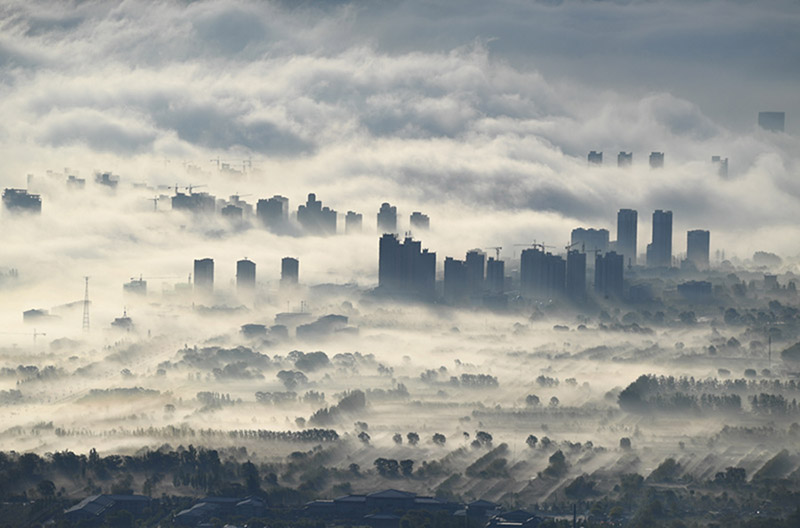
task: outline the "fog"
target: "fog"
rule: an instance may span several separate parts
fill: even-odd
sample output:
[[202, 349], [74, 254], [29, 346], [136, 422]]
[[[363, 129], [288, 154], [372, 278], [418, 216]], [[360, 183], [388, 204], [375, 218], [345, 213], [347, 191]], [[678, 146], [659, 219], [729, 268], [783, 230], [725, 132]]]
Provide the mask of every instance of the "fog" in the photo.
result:
[[[797, 297], [788, 286], [800, 271], [800, 198], [797, 82], [798, 12], [793, 2], [502, 2], [502, 9], [467, 1], [456, 10], [444, 3], [254, 2], [20, 2], [0, 1], [0, 181], [4, 188], [24, 188], [42, 197], [41, 215], [15, 214], [4, 207], [0, 221], [0, 432], [5, 451], [126, 454], [177, 446], [246, 447], [248, 459], [280, 467], [292, 453], [324, 446], [328, 467], [371, 469], [376, 458], [411, 459], [428, 469], [402, 486], [420, 493], [446, 493], [522, 506], [563, 497], [563, 487], [582, 474], [592, 475], [607, 493], [620, 473], [651, 474], [667, 456], [679, 461], [682, 472], [705, 480], [734, 465], [754, 474], [796, 439], [797, 365], [779, 354], [798, 340]], [[585, 305], [512, 296], [507, 310], [442, 302], [443, 259], [478, 248], [505, 261], [509, 281], [518, 281], [521, 250], [539, 242], [563, 256], [573, 227], [606, 228], [616, 237], [616, 211], [638, 209], [638, 253], [651, 241], [651, 212], [673, 210], [673, 254], [680, 263], [690, 228], [711, 230], [711, 269], [707, 274], [629, 269], [625, 279], [659, 285], [658, 297], [650, 303], [618, 302], [591, 293]], [[384, 201], [398, 207], [398, 234], [409, 232], [437, 256], [437, 302], [423, 303], [379, 294], [377, 210]], [[195, 214], [170, 207], [176, 192], [240, 198], [251, 205], [276, 194], [289, 198], [290, 228], [277, 235], [252, 213], [232, 222], [218, 214]], [[310, 192], [339, 214], [335, 236], [304, 234], [294, 214]], [[707, 278], [715, 289], [713, 302], [693, 303], [675, 293], [679, 282]], [[193, 261], [214, 258], [214, 295], [202, 296], [193, 288]], [[236, 291], [236, 262], [244, 257], [257, 264], [254, 291]], [[643, 375], [690, 378], [643, 389], [641, 401], [622, 394]], [[757, 112], [786, 111], [786, 132], [758, 129]], [[750, 400], [767, 392], [789, 401], [785, 414], [764, 411]], [[281, 286], [281, 258], [299, 259], [299, 286]], [[556, 447], [566, 453], [568, 469], [549, 479], [542, 476]], [[329, 314], [348, 317], [336, 329], [296, 330]], [[352, 485], [358, 493], [389, 486], [374, 471]], [[344, 214], [363, 213], [363, 232], [345, 235]], [[417, 210], [430, 216], [430, 230], [412, 229], [408, 216]], [[148, 281], [146, 296], [125, 292], [122, 285], [138, 278]], [[755, 251], [773, 252], [783, 260], [770, 268], [754, 260]], [[708, 396], [740, 396], [740, 408], [702, 399]], [[604, 151], [603, 167], [586, 166], [589, 150]], [[665, 152], [665, 168], [650, 169], [649, 152]], [[632, 167], [616, 167], [618, 151], [634, 152]], [[710, 161], [714, 154], [731, 160], [725, 176]], [[690, 410], [679, 408], [676, 393], [697, 397]], [[774, 273], [783, 290], [767, 291], [764, 274]], [[48, 310], [48, 316], [23, 323], [23, 311]], [[363, 391], [366, 405], [350, 407], [346, 395]], [[94, 181], [103, 172], [120, 182], [113, 188]], [[339, 438], [320, 440], [313, 429], [334, 430]], [[797, 472], [797, 450], [783, 473]], [[84, 187], [66, 185], [69, 176], [85, 179]], [[335, 487], [326, 484], [319, 496], [333, 496]], [[248, 335], [242, 325], [264, 325]]]

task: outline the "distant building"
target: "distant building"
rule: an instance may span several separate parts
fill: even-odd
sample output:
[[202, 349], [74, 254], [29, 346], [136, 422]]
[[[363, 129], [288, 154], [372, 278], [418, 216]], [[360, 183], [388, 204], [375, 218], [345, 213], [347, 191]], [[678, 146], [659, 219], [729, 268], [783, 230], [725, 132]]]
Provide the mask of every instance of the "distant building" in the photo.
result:
[[656, 151], [650, 153], [649, 160], [650, 169], [663, 168], [664, 164], [664, 152], [654, 152]]
[[426, 300], [433, 300], [435, 291], [436, 253], [421, 248], [421, 241], [415, 241], [409, 236], [401, 243], [394, 234], [387, 233], [380, 238], [379, 247], [379, 287], [381, 291], [391, 295], [406, 296]]
[[280, 195], [276, 195], [268, 199], [259, 199], [256, 206], [256, 214], [263, 226], [275, 232], [285, 229], [288, 223], [289, 203], [288, 199]]
[[505, 290], [504, 260], [496, 260], [492, 257], [489, 257], [487, 262], [486, 271], [486, 290], [492, 294], [502, 294]]
[[377, 224], [378, 234], [393, 233], [397, 233], [397, 208], [384, 201], [377, 215]]
[[306, 205], [300, 205], [297, 214], [297, 219], [305, 231], [312, 234], [325, 235], [335, 235], [337, 230], [337, 212], [329, 207], [323, 207], [321, 201], [316, 200], [315, 194], [309, 193]]
[[413, 212], [410, 218], [410, 225], [412, 230], [429, 230], [430, 226], [430, 221], [428, 215], [423, 214], [420, 212]]
[[123, 292], [136, 295], [146, 296], [147, 292], [147, 281], [140, 277], [139, 279], [132, 278], [130, 282], [123, 284]]
[[623, 255], [626, 266], [632, 266], [636, 264], [637, 252], [638, 215], [637, 210], [627, 209], [619, 209], [617, 216], [617, 233], [616, 252]]
[[709, 268], [710, 242], [710, 232], [706, 230], [692, 230], [687, 232], [687, 260], [693, 264], [697, 270], [705, 270]]
[[602, 165], [603, 161], [603, 152], [594, 151], [590, 151], [588, 155], [588, 165], [594, 165], [598, 166]]
[[84, 189], [85, 187], [86, 180], [82, 178], [79, 178], [74, 175], [68, 175], [66, 182], [67, 188], [72, 189]]
[[623, 295], [623, 280], [624, 260], [623, 256], [614, 252], [609, 252], [604, 255], [596, 254], [595, 261], [595, 291], [603, 297], [621, 299]]
[[291, 257], [284, 257], [281, 262], [281, 286], [293, 286], [298, 284], [299, 280], [299, 260]]
[[647, 265], [650, 267], [670, 267], [672, 263], [672, 211], [667, 211], [657, 210], [653, 213], [652, 222], [652, 242], [647, 247]]
[[609, 241], [609, 232], [607, 229], [583, 228], [574, 228], [571, 233], [571, 241], [570, 246], [585, 252], [599, 252], [604, 253], [608, 251]]
[[486, 257], [485, 253], [477, 249], [467, 251], [465, 262], [467, 277], [467, 289], [469, 297], [477, 298], [481, 296], [484, 290], [485, 263]]
[[214, 261], [210, 258], [205, 258], [194, 261], [194, 289], [196, 293], [209, 294], [213, 293], [214, 277]]
[[255, 289], [256, 279], [256, 264], [248, 259], [243, 259], [238, 261], [237, 260], [236, 271], [236, 278], [237, 290], [240, 292], [251, 292]]
[[198, 214], [214, 214], [216, 207], [216, 199], [214, 196], [204, 192], [186, 194], [178, 192], [171, 198], [172, 210], [180, 210], [187, 211]]
[[134, 325], [132, 319], [127, 315], [127, 311], [124, 310], [123, 316], [114, 319], [111, 324], [112, 328], [129, 332], [134, 329]]
[[140, 495], [94, 495], [88, 497], [69, 509], [65, 510], [63, 515], [64, 519], [70, 523], [87, 523], [93, 526], [102, 524], [108, 514], [125, 510], [136, 516], [143, 514], [151, 505], [151, 498]]
[[10, 212], [28, 212], [37, 214], [41, 214], [41, 197], [36, 194], [29, 194], [27, 190], [21, 189], [6, 188], [3, 193], [3, 203], [6, 209]]
[[229, 205], [234, 206], [238, 208], [242, 211], [242, 216], [248, 218], [253, 215], [253, 206], [245, 201], [241, 199], [241, 195], [231, 195], [227, 201], [221, 199], [221, 205], [223, 209]]
[[243, 209], [240, 207], [232, 204], [228, 204], [221, 209], [221, 213], [222, 217], [230, 221], [234, 222], [238, 222], [242, 221], [243, 217]]
[[624, 152], [625, 151], [620, 151], [618, 155], [617, 160], [618, 167], [630, 167], [632, 164], [632, 152], [628, 153]]
[[785, 132], [785, 112], [779, 112], [767, 111], [767, 112], [758, 112], [758, 124], [762, 129], [774, 132]]
[[724, 158], [724, 159], [719, 156], [712, 156], [711, 160], [712, 164], [716, 166], [718, 175], [723, 178], [726, 178], [728, 175], [728, 158]]
[[359, 213], [352, 211], [348, 211], [345, 218], [345, 233], [349, 234], [362, 233], [362, 225], [363, 215]]
[[446, 257], [444, 263], [444, 283], [443, 292], [445, 301], [451, 304], [459, 304], [464, 302], [468, 295], [468, 283], [467, 266], [465, 261], [457, 260], [450, 257]]
[[520, 261], [520, 293], [525, 297], [549, 298], [564, 294], [566, 281], [566, 263], [563, 258], [543, 251], [536, 247], [522, 250]]
[[692, 302], [707, 302], [712, 300], [712, 284], [707, 281], [689, 281], [680, 284], [676, 287], [678, 292], [685, 300]]
[[107, 172], [103, 173], [95, 173], [95, 183], [101, 185], [114, 189], [118, 186], [119, 181], [119, 177]]
[[566, 265], [566, 294], [569, 299], [576, 302], [581, 302], [585, 300], [586, 294], [586, 254], [576, 250], [570, 250], [567, 252]]

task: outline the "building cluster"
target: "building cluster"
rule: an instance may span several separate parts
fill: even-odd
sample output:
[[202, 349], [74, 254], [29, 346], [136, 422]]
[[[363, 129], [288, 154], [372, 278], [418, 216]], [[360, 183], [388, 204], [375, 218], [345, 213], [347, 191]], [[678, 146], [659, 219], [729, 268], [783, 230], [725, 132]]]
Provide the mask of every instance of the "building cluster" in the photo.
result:
[[[436, 291], [436, 253], [422, 249], [420, 242], [407, 237], [401, 242], [394, 234], [384, 234], [379, 243], [379, 291], [395, 297], [411, 297], [427, 301], [438, 299], [453, 305], [483, 305], [502, 308], [511, 299], [538, 301], [562, 298], [577, 303], [585, 301], [590, 277], [595, 297], [621, 300], [626, 297], [625, 272], [637, 266], [638, 211], [630, 209], [619, 209], [617, 216], [617, 237], [612, 242], [608, 229], [580, 227], [573, 229], [565, 254], [554, 254], [546, 249], [551, 247], [541, 243], [530, 244], [521, 252], [517, 277], [506, 276], [505, 263], [500, 257], [500, 247], [494, 248], [497, 252], [496, 258], [489, 258], [479, 249], [468, 251], [463, 261], [449, 256], [444, 259], [444, 272], [441, 291]], [[652, 217], [652, 238], [646, 249], [646, 269], [665, 269], [673, 266], [673, 219], [671, 211], [655, 210]], [[687, 232], [687, 255], [679, 265], [686, 270], [704, 271], [709, 268], [709, 230], [692, 230]]]
[[27, 190], [21, 189], [6, 188], [3, 193], [2, 198], [4, 206], [8, 211], [14, 213], [25, 212], [37, 214], [41, 213], [42, 204], [40, 195], [36, 194], [30, 194]]

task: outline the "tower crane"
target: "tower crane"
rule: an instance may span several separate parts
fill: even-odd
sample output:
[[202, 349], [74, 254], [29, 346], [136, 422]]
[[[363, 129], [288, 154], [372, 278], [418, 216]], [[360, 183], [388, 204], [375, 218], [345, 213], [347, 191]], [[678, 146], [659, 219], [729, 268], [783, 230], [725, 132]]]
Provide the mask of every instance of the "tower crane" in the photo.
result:
[[28, 332], [0, 332], [0, 334], [7, 335], [21, 335], [32, 336], [34, 345], [38, 336], [46, 336], [47, 334], [43, 332], [38, 332], [35, 328], [32, 333]]
[[482, 248], [488, 250], [490, 249], [495, 250], [496, 254], [496, 260], [500, 261], [500, 251], [502, 248], [502, 246], [494, 246], [496, 247], [492, 247]]

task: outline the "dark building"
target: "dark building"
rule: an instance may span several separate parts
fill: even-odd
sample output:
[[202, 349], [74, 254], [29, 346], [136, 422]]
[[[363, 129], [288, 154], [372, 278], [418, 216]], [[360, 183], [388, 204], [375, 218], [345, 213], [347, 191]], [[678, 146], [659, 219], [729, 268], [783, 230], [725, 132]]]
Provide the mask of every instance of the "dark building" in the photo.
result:
[[11, 212], [29, 212], [37, 214], [41, 214], [41, 196], [34, 194], [29, 194], [25, 189], [18, 189], [6, 188], [3, 193], [3, 203], [6, 209]]
[[412, 230], [416, 229], [419, 230], [428, 230], [430, 226], [430, 221], [428, 215], [423, 214], [420, 212], [413, 212], [410, 218], [410, 225]]
[[656, 151], [650, 153], [649, 160], [649, 164], [652, 169], [659, 168], [663, 168], [664, 164], [664, 152], [654, 152]]
[[363, 218], [362, 214], [352, 211], [348, 211], [345, 218], [345, 233], [347, 234], [360, 233], [362, 230], [362, 224]]
[[379, 234], [392, 233], [397, 233], [397, 208], [386, 202], [382, 204], [377, 216], [377, 228]]
[[213, 214], [216, 206], [216, 201], [215, 197], [204, 192], [198, 193], [191, 193], [186, 194], [178, 192], [171, 198], [172, 210], [181, 210], [201, 214]]
[[248, 259], [243, 259], [238, 261], [237, 260], [236, 271], [236, 278], [237, 290], [240, 292], [250, 292], [255, 289], [256, 279], [256, 264]]
[[194, 289], [196, 293], [209, 294], [213, 293], [214, 275], [214, 261], [210, 258], [204, 258], [206, 259], [194, 260]]
[[567, 252], [566, 265], [566, 294], [569, 299], [576, 302], [580, 302], [586, 299], [586, 254], [576, 250], [570, 250]]
[[467, 289], [469, 297], [480, 297], [484, 290], [484, 277], [486, 254], [477, 249], [467, 252], [465, 261], [467, 277]]
[[135, 516], [143, 515], [146, 509], [151, 506], [151, 499], [145, 496], [137, 495], [94, 495], [86, 498], [74, 506], [64, 511], [63, 518], [70, 523], [83, 523], [90, 526], [101, 525], [109, 514], [121, 511], [127, 511]]
[[221, 215], [226, 219], [233, 222], [238, 222], [242, 221], [243, 217], [243, 210], [241, 207], [231, 204], [229, 204], [224, 206], [221, 210]]
[[598, 251], [604, 253], [608, 251], [609, 239], [609, 232], [607, 229], [581, 228], [572, 229], [570, 247], [574, 247], [584, 252], [589, 252]]
[[706, 270], [709, 266], [710, 242], [710, 232], [706, 230], [691, 230], [687, 232], [687, 260], [698, 270]]
[[119, 181], [119, 177], [115, 176], [110, 173], [106, 172], [107, 173], [95, 173], [95, 183], [101, 185], [114, 189], [118, 186]]
[[647, 247], [647, 265], [650, 267], [670, 267], [672, 263], [672, 211], [667, 211], [657, 210], [653, 213], [652, 230], [652, 242]]
[[590, 151], [588, 155], [588, 164], [591, 165], [598, 165], [596, 166], [602, 165], [603, 161], [603, 152], [594, 151]]
[[451, 304], [459, 304], [464, 302], [468, 295], [468, 284], [467, 265], [465, 261], [457, 260], [450, 257], [446, 257], [444, 263], [444, 297], [445, 301]]
[[785, 132], [785, 112], [759, 112], [758, 117], [758, 125], [763, 129], [774, 132]]
[[505, 290], [504, 260], [496, 260], [492, 257], [489, 256], [486, 267], [486, 290], [492, 294], [502, 294]]
[[563, 294], [565, 290], [566, 276], [566, 263], [563, 258], [543, 251], [535, 247], [522, 251], [520, 262], [520, 292], [525, 297], [549, 298]]
[[297, 259], [290, 257], [284, 257], [281, 262], [281, 286], [293, 286], [298, 284], [299, 280], [299, 262]]
[[718, 175], [724, 178], [728, 176], [728, 158], [721, 158], [721, 156], [712, 156], [711, 160], [713, 165], [716, 166]]
[[288, 223], [289, 203], [288, 199], [282, 196], [276, 195], [268, 199], [259, 199], [256, 208], [256, 214], [258, 218], [265, 227], [273, 231], [279, 231], [285, 229]]
[[394, 234], [387, 233], [380, 238], [379, 249], [379, 290], [391, 295], [404, 296], [426, 300], [433, 299], [435, 291], [436, 253], [421, 249], [421, 241], [415, 241], [408, 237], [401, 243]]
[[637, 210], [627, 209], [619, 209], [617, 217], [617, 236], [616, 251], [624, 257], [626, 267], [636, 265], [637, 251], [638, 215]]
[[321, 201], [316, 200], [315, 194], [309, 193], [306, 205], [300, 205], [297, 214], [297, 220], [306, 232], [313, 234], [324, 235], [332, 235], [336, 234], [337, 226], [337, 212], [329, 207], [323, 207]]
[[712, 300], [712, 284], [707, 281], [689, 281], [679, 284], [677, 288], [678, 293], [686, 300], [690, 302], [708, 302]]
[[595, 291], [603, 297], [621, 299], [623, 295], [623, 278], [624, 260], [623, 255], [613, 252], [609, 252], [604, 255], [596, 254], [595, 261]]
[[624, 152], [625, 151], [620, 151], [617, 158], [618, 167], [630, 167], [632, 164], [632, 152], [628, 153]]
[[66, 182], [67, 188], [72, 189], [84, 189], [85, 187], [86, 180], [82, 178], [78, 178], [77, 176], [73, 175], [68, 175]]

